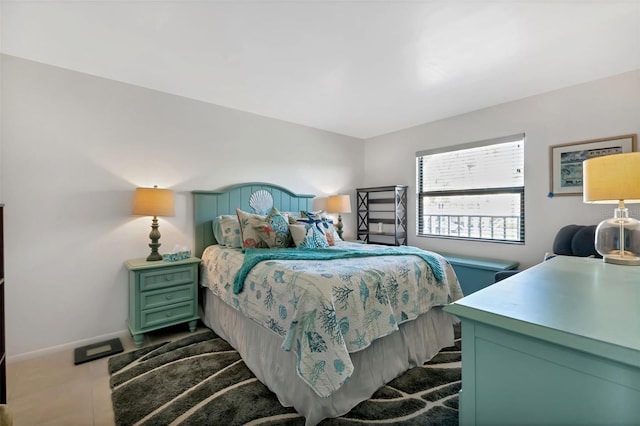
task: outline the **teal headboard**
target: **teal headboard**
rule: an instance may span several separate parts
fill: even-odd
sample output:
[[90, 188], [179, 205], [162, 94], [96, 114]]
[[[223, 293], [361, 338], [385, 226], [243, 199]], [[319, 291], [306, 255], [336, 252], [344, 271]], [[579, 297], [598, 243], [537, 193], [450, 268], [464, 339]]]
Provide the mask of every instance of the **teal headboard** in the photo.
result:
[[263, 190], [271, 194], [274, 207], [281, 211], [290, 211], [311, 210], [314, 195], [296, 194], [282, 187], [266, 183], [246, 183], [233, 186], [220, 191], [208, 191], [200, 190], [192, 191], [194, 197], [195, 255], [199, 258], [206, 247], [216, 243], [212, 229], [212, 220], [222, 214], [235, 214], [235, 209], [239, 208], [249, 212], [255, 212], [250, 203], [250, 197], [258, 191]]

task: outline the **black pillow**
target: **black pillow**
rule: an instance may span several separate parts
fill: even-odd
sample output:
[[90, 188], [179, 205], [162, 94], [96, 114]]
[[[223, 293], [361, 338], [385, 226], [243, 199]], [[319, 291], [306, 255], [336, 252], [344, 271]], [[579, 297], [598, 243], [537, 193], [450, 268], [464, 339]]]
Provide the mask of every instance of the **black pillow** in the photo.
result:
[[572, 252], [574, 256], [586, 257], [593, 256], [600, 257], [595, 248], [595, 235], [596, 225], [592, 225], [588, 226], [584, 226], [576, 232], [571, 241]]
[[577, 231], [578, 231], [584, 227], [583, 225], [577, 225], [573, 224], [565, 226], [558, 231], [554, 240], [553, 247], [553, 253], [559, 255], [573, 255], [572, 240]]
[[564, 255], [586, 257], [592, 256], [601, 257], [595, 249], [595, 235], [596, 225], [578, 225], [572, 224], [561, 228], [556, 235], [553, 246], [553, 254]]

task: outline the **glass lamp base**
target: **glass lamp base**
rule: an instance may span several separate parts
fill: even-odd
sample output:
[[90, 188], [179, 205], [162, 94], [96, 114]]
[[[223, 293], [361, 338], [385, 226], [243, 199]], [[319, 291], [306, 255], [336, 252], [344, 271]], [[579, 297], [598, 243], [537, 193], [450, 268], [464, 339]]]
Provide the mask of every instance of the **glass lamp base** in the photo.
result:
[[628, 208], [620, 207], [615, 209], [613, 218], [602, 221], [598, 226], [595, 233], [595, 247], [597, 251], [603, 258], [604, 262], [614, 264], [640, 266], [640, 221], [628, 217]]
[[640, 266], [640, 258], [632, 254], [625, 254], [623, 257], [619, 254], [611, 254], [605, 255], [603, 257], [604, 262], [609, 263], [623, 265]]

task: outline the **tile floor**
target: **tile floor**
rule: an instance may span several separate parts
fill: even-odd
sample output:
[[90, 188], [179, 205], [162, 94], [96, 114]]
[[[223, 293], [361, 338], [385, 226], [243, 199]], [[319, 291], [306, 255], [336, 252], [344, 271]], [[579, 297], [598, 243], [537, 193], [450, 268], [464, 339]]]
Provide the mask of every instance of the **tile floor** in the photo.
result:
[[[77, 365], [73, 363], [73, 349], [32, 359], [8, 363], [7, 368], [7, 401], [14, 418], [14, 426], [34, 426], [38, 425], [63, 426], [114, 425], [114, 418], [112, 408], [107, 365], [109, 357]], [[171, 340], [189, 333], [187, 325], [184, 324], [146, 334], [143, 345]], [[120, 337], [125, 352], [136, 349], [131, 336]], [[205, 328], [199, 324], [197, 331]]]

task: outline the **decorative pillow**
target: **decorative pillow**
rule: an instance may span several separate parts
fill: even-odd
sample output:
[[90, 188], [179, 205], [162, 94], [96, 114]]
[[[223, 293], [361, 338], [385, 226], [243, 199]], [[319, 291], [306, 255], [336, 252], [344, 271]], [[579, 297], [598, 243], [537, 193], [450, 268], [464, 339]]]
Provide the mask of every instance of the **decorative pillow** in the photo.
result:
[[289, 218], [290, 223], [292, 223], [291, 220], [298, 220], [296, 219], [300, 218], [300, 213], [299, 211], [291, 212], [293, 211], [289, 211], [285, 212], [282, 212], [280, 213]]
[[245, 212], [236, 207], [236, 212], [240, 227], [242, 242], [242, 247], [247, 248], [268, 248], [267, 243], [261, 239], [259, 232], [256, 227], [264, 224], [266, 216]]
[[592, 256], [597, 257], [601, 257], [595, 248], [595, 233], [596, 225], [577, 225], [573, 224], [562, 227], [557, 233], [553, 243], [553, 252], [559, 255], [563, 255], [587, 257]]
[[579, 225], [571, 224], [573, 225], [567, 225], [563, 227], [558, 231], [554, 240], [553, 247], [553, 253], [561, 255], [573, 255], [571, 244], [574, 234], [583, 226]]
[[289, 221], [287, 215], [278, 211], [275, 207], [273, 207], [263, 223], [254, 227], [258, 232], [261, 239], [271, 248], [284, 248], [292, 246], [293, 242], [289, 227]]
[[295, 246], [299, 248], [328, 248], [329, 246], [325, 236], [319, 231], [314, 224], [299, 223], [297, 224], [290, 224], [289, 227]]
[[[242, 239], [241, 232], [237, 215], [220, 215], [214, 221], [214, 235], [219, 244], [224, 246], [236, 248], [242, 248]], [[221, 236], [216, 235], [216, 221], [220, 228]]]
[[328, 230], [333, 234], [335, 242], [336, 241], [342, 241], [342, 240], [339, 236], [335, 227], [335, 225], [334, 220], [330, 217], [328, 215], [325, 211], [320, 211], [319, 214], [322, 220], [326, 221], [328, 226]]
[[217, 218], [216, 218], [212, 220], [212, 228], [213, 234], [215, 238], [219, 245], [224, 246], [224, 239], [222, 230], [219, 219]]
[[597, 226], [595, 225], [588, 225], [590, 226], [585, 226], [577, 231], [574, 235], [571, 242], [572, 253], [577, 256], [584, 257], [596, 256], [600, 257], [595, 248], [595, 233]]
[[326, 238], [330, 246], [334, 246], [336, 241], [342, 241], [338, 235], [332, 219], [327, 216], [326, 212], [321, 210], [316, 212], [304, 211], [300, 211], [301, 217], [298, 221], [302, 222], [315, 224], [318, 229]]

